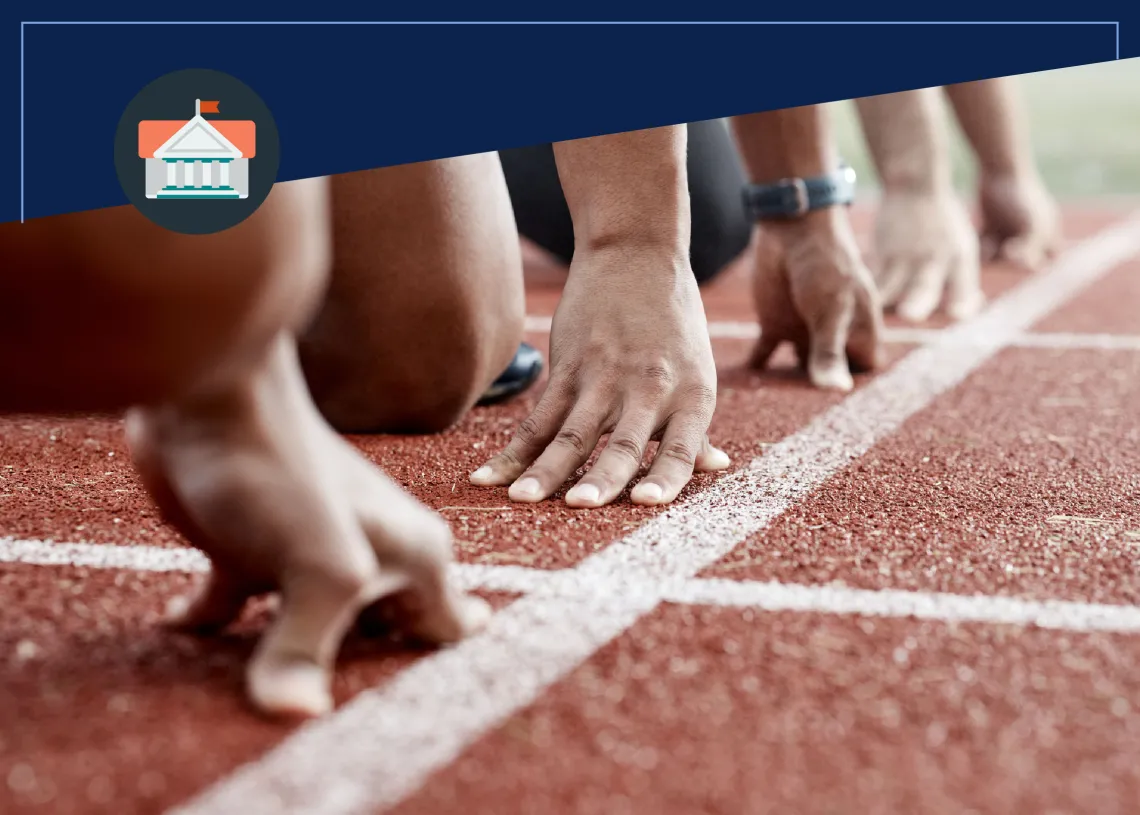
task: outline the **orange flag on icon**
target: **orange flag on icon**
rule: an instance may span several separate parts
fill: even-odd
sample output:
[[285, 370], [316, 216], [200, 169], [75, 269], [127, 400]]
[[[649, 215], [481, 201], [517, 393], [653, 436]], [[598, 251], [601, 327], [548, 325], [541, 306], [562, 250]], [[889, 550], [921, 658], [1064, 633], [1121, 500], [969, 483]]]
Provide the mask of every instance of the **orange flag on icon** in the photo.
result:
[[201, 100], [200, 111], [202, 113], [219, 113], [219, 101], [211, 101]]

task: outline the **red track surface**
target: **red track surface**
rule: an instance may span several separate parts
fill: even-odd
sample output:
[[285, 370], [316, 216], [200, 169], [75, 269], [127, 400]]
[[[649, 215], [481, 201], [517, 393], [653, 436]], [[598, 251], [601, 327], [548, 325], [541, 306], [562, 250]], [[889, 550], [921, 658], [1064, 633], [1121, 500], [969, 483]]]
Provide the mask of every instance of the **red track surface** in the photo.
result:
[[[251, 716], [240, 700], [241, 671], [266, 612], [254, 608], [238, 631], [220, 641], [199, 641], [162, 632], [155, 624], [167, 598], [186, 590], [195, 577], [182, 572], [31, 563], [45, 558], [0, 540], [0, 812], [154, 813], [191, 800], [190, 812], [303, 812], [321, 815], [392, 810], [399, 813], [1134, 812], [1140, 801], [1140, 260], [1123, 262], [1031, 327], [1059, 347], [1028, 347], [1027, 341], [998, 352], [756, 531], [745, 534], [662, 603], [650, 603], [604, 634], [591, 621], [622, 617], [636, 590], [615, 585], [610, 597], [600, 571], [577, 600], [532, 596], [511, 606], [516, 592], [536, 589], [626, 537], [658, 513], [625, 502], [597, 512], [571, 512], [556, 502], [510, 507], [504, 493], [468, 487], [466, 474], [506, 440], [537, 394], [503, 407], [476, 410], [453, 431], [434, 437], [360, 437], [357, 444], [454, 524], [460, 561], [490, 567], [526, 567], [463, 573], [502, 607], [538, 609], [560, 632], [581, 624], [589, 641], [578, 658], [532, 680], [529, 666], [579, 648], [572, 636], [520, 642], [513, 628], [475, 645], [435, 655], [356, 639], [339, 668], [337, 729], [300, 732]], [[129, 466], [117, 421], [65, 418], [0, 419], [0, 539], [179, 548], [184, 544], [157, 519]], [[763, 376], [742, 369], [750, 341], [715, 340], [722, 382], [713, 440], [733, 455], [738, 472], [732, 476], [699, 476], [683, 496], [695, 512], [722, 512], [714, 499], [751, 460], [845, 398], [810, 390], [791, 370], [787, 353]], [[753, 319], [743, 263], [705, 294], [710, 322]], [[1110, 623], [1081, 607], [1051, 628], [999, 621], [1004, 607], [987, 598], [1011, 598], [1035, 615], [1053, 608], [1042, 601], [1104, 604]], [[530, 270], [529, 313], [549, 316], [557, 300], [559, 274], [535, 264]], [[964, 619], [939, 607], [915, 620], [892, 603], [978, 595], [983, 599]], [[1084, 208], [1067, 213], [1068, 234], [1075, 242], [1101, 230], [1125, 213]], [[774, 611], [765, 581], [808, 589], [806, 606]], [[987, 269], [985, 285], [994, 298], [1026, 283], [1026, 277], [1007, 269]], [[468, 696], [389, 718], [383, 699], [446, 700], [449, 689]], [[1105, 351], [1059, 334], [1111, 334], [1128, 347]], [[445, 683], [398, 689], [410, 666]], [[722, 578], [762, 599], [730, 603]], [[762, 499], [744, 490], [728, 502], [743, 505]], [[889, 346], [894, 365], [915, 347]], [[321, 744], [326, 749], [288, 753], [291, 744]], [[633, 581], [644, 589], [658, 572], [646, 571]]]

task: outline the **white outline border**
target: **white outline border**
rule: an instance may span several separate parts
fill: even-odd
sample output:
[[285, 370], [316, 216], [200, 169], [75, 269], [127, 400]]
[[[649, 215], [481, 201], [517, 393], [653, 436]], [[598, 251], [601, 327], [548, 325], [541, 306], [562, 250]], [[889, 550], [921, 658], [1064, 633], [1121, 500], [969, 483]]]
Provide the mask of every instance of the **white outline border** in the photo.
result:
[[1114, 21], [20, 21], [20, 224], [25, 222], [25, 27], [33, 25], [51, 26], [74, 25], [291, 25], [560, 25], [719, 25], [727, 26], [744, 25], [784, 26], [859, 25], [941, 25], [1070, 25], [1074, 26], [1097, 25], [1111, 25], [1115, 27], [1115, 60], [1120, 60], [1120, 21]]

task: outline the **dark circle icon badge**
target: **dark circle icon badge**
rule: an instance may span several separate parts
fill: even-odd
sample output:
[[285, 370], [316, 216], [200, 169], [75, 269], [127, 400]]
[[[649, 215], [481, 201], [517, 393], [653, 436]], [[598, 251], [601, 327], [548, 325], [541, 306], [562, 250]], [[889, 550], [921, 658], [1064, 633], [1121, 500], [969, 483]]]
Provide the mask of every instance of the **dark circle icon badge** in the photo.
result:
[[276, 125], [266, 105], [247, 85], [227, 74], [215, 70], [189, 69], [163, 75], [143, 88], [126, 107], [115, 136], [115, 164], [119, 181], [130, 202], [152, 221], [168, 229], [185, 234], [206, 234], [228, 229], [252, 215], [264, 201], [276, 179], [279, 163], [279, 143]]

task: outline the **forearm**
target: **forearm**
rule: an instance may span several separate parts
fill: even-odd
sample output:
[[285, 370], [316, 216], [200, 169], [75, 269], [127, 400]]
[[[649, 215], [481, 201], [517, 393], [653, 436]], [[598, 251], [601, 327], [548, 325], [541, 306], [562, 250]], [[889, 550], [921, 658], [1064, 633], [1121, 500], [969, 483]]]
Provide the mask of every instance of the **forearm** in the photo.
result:
[[1018, 175], [1032, 171], [1032, 152], [1025, 113], [1014, 77], [1006, 77], [945, 86], [945, 91], [960, 124], [975, 153], [981, 172], [990, 175]]
[[690, 235], [690, 215], [686, 168], [686, 127], [681, 125], [555, 143], [554, 152], [560, 178], [574, 225], [575, 244], [578, 249], [600, 249], [615, 245], [652, 245], [688, 257]]
[[738, 145], [751, 179], [755, 183], [771, 183], [786, 178], [801, 178], [818, 176], [834, 171], [839, 158], [833, 143], [828, 111], [820, 104], [733, 117], [732, 124]]
[[856, 103], [866, 139], [884, 190], [914, 193], [927, 193], [950, 188], [951, 180], [948, 140], [937, 88], [917, 90], [858, 99]]

